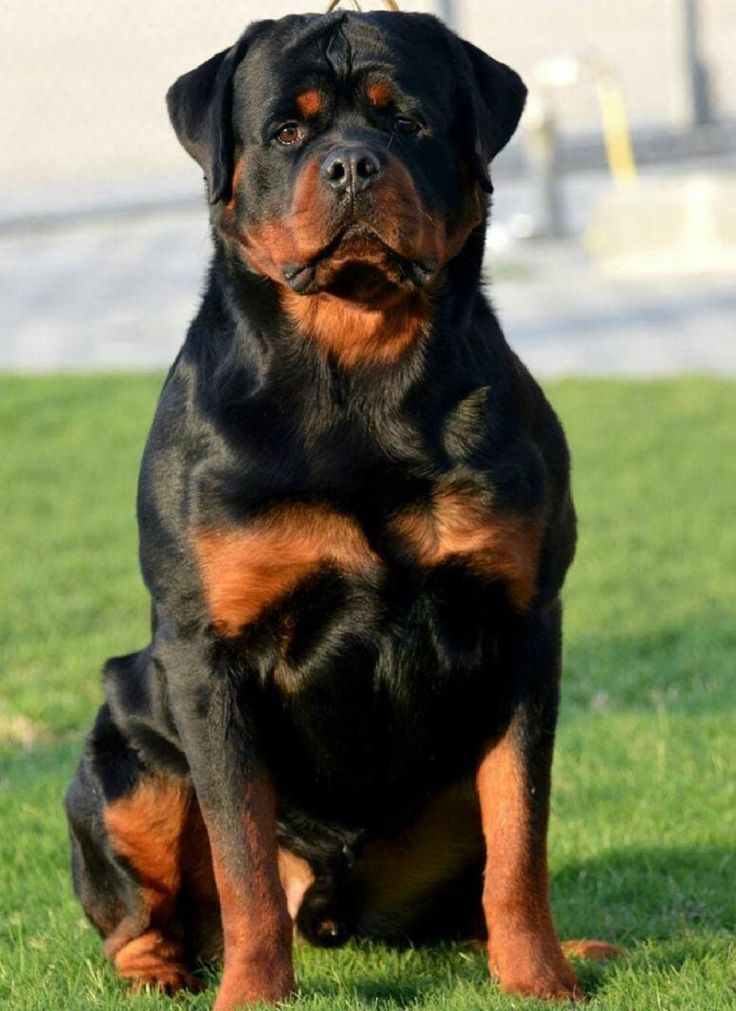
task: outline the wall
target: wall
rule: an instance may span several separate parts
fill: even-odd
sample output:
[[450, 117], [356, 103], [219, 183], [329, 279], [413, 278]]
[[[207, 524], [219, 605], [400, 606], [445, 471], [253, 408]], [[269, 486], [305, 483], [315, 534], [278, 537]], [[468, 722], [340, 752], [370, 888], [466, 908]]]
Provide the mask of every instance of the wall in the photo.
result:
[[[4, 0], [0, 46], [3, 86], [0, 92], [0, 121], [6, 134], [0, 166], [0, 205], [18, 191], [35, 192], [40, 201], [68, 189], [103, 195], [134, 183], [143, 195], [153, 187], [180, 189], [198, 185], [199, 171], [182, 155], [168, 124], [162, 96], [175, 76], [233, 42], [245, 24], [256, 18], [324, 7], [322, 3], [279, 0], [264, 3], [212, 0], [200, 4], [170, 0]], [[458, 0], [459, 31], [530, 78], [538, 61], [555, 53], [597, 54], [615, 66], [623, 80], [634, 125], [676, 125], [685, 121], [685, 104], [678, 57], [677, 0], [524, 0], [515, 4]], [[704, 48], [712, 64], [714, 89], [720, 113], [736, 117], [736, 1], [703, 0]], [[563, 123], [568, 132], [594, 130], [598, 112], [591, 91], [580, 89], [564, 95]], [[404, 1], [401, 9], [432, 11], [435, 4]]]

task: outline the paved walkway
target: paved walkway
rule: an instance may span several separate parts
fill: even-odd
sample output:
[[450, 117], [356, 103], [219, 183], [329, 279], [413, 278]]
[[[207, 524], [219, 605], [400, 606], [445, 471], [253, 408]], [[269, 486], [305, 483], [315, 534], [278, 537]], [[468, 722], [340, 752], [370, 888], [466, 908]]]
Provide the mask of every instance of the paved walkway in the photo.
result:
[[[42, 370], [165, 367], [174, 356], [197, 304], [210, 247], [204, 203], [159, 214], [102, 218], [47, 230], [0, 230], [0, 369], [32, 371]], [[597, 272], [576, 240], [561, 242], [515, 242], [489, 254], [490, 293], [511, 344], [537, 375], [596, 374], [644, 376], [693, 371], [736, 375], [736, 285], [733, 278], [606, 279]], [[568, 196], [572, 228], [575, 232], [607, 180], [599, 174], [570, 180]], [[503, 179], [495, 209], [499, 240], [529, 200], [524, 184]]]

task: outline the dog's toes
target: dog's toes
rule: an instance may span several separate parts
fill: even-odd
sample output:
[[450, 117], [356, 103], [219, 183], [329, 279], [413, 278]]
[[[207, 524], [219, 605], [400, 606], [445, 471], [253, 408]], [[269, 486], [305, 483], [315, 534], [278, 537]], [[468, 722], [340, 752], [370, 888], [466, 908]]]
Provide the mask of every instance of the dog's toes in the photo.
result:
[[195, 976], [183, 967], [172, 965], [163, 965], [158, 968], [142, 973], [131, 979], [133, 991], [138, 991], [148, 988], [160, 991], [167, 995], [172, 996], [181, 990], [185, 990], [197, 993], [204, 989], [203, 983]]
[[129, 981], [134, 990], [149, 988], [171, 995], [181, 990], [190, 990], [198, 992], [204, 988], [198, 978], [191, 973], [182, 958], [181, 945], [168, 939], [157, 930], [150, 930], [126, 943], [114, 955], [114, 963], [120, 976]]
[[201, 981], [184, 967], [176, 965], [162, 965], [134, 977], [131, 981], [133, 990], [138, 991], [148, 988], [162, 992], [171, 997], [181, 990], [185, 990], [197, 993], [202, 991], [204, 987]]
[[582, 1003], [588, 1001], [588, 996], [576, 980], [562, 979], [512, 980], [501, 983], [501, 987], [506, 993], [536, 998], [541, 1000], [562, 1001], [577, 1003]]

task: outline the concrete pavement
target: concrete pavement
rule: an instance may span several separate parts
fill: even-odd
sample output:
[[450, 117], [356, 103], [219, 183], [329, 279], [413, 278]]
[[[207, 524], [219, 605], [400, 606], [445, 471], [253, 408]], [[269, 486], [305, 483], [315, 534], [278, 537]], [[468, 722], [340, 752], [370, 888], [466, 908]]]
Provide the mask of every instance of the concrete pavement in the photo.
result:
[[[0, 229], [0, 369], [28, 371], [153, 368], [168, 365], [179, 347], [189, 319], [195, 311], [209, 253], [206, 207], [196, 201], [165, 212], [91, 218], [50, 228]], [[695, 371], [736, 375], [736, 285], [732, 276], [676, 277], [611, 279], [599, 274], [576, 238], [553, 242], [510, 239], [520, 214], [529, 206], [528, 183], [507, 178], [499, 183], [488, 263], [491, 296], [511, 344], [537, 375], [544, 376], [573, 374], [646, 376]], [[593, 202], [609, 184], [603, 172], [571, 177], [566, 186], [572, 233], [578, 232]]]

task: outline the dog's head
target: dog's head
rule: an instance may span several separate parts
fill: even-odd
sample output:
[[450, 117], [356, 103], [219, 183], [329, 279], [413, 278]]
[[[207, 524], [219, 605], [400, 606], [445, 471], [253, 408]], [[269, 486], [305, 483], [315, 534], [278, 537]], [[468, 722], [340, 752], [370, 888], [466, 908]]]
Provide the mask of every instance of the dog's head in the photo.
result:
[[428, 286], [444, 265], [461, 251], [470, 234], [485, 221], [486, 195], [491, 189], [487, 165], [514, 133], [527, 93], [517, 73], [454, 36], [430, 15], [377, 13], [292, 16], [253, 24], [235, 45], [177, 80], [167, 95], [171, 119], [181, 143], [205, 170], [214, 226], [237, 246], [250, 269], [303, 296], [322, 292], [370, 305], [381, 305]]

